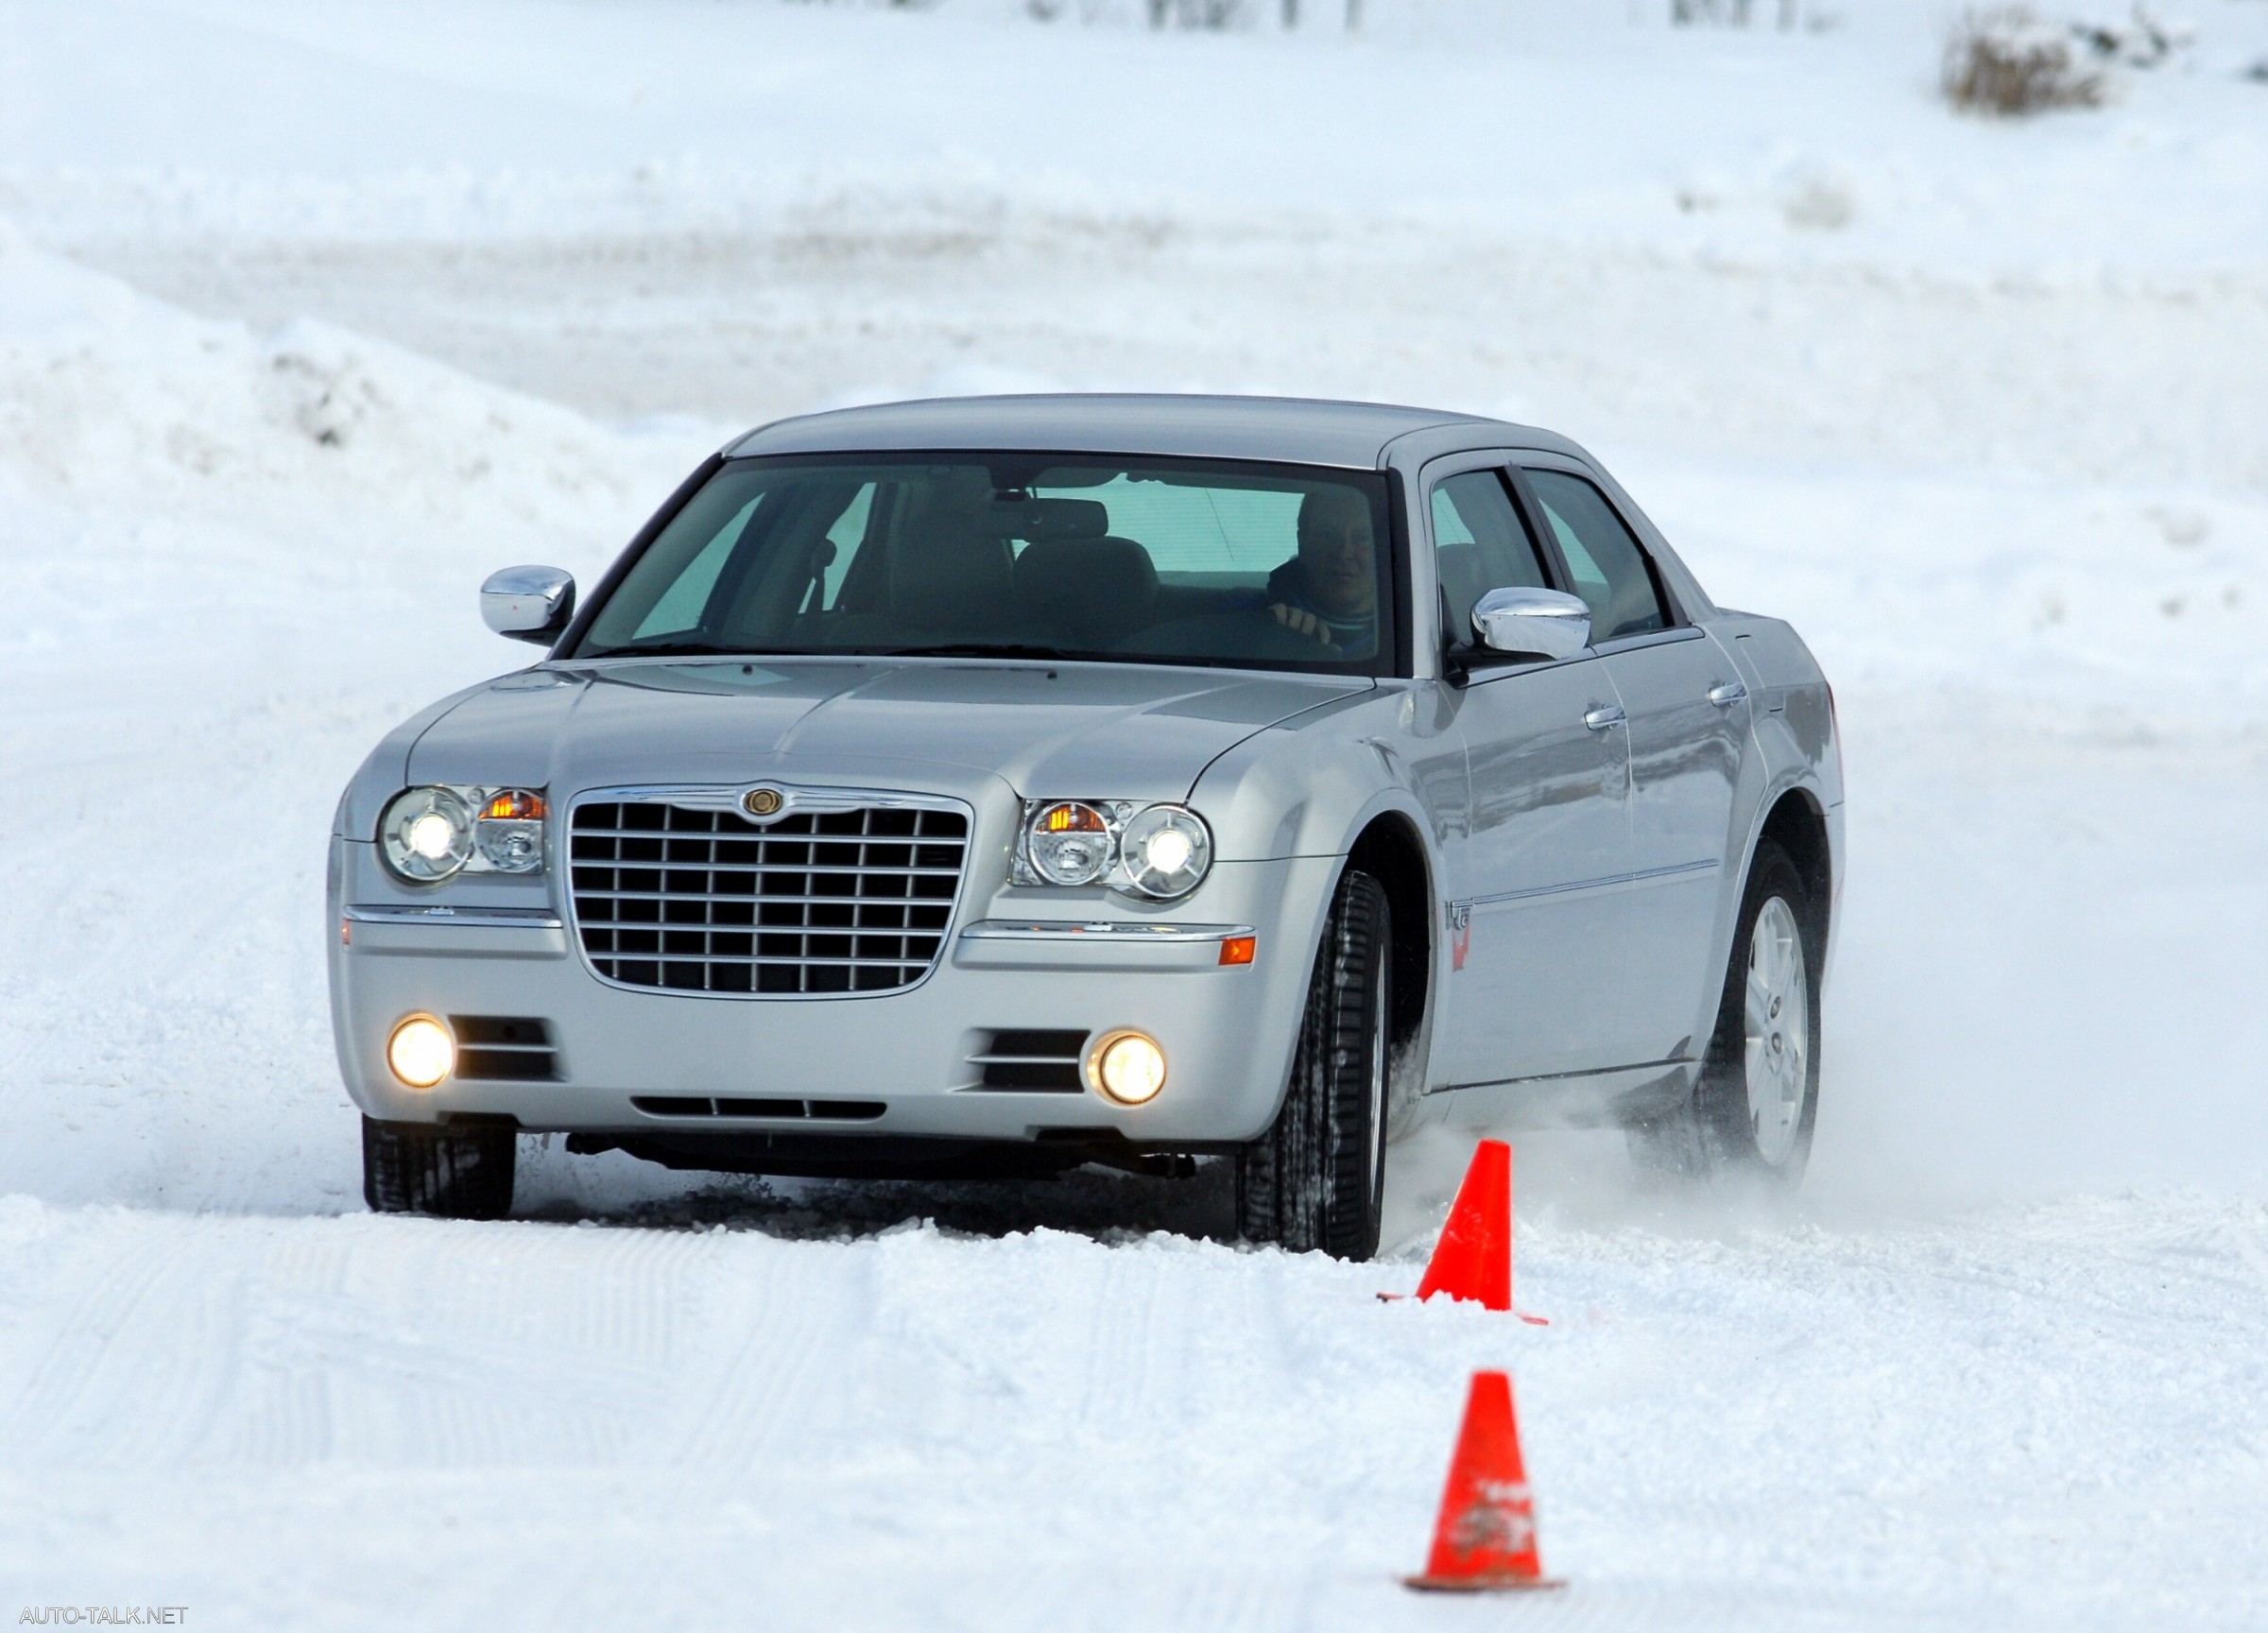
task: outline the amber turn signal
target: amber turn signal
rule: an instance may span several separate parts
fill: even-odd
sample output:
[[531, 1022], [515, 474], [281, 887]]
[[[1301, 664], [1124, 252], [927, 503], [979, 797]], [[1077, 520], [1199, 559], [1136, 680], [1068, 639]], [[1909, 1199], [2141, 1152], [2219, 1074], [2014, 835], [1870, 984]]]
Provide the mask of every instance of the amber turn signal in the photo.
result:
[[1241, 966], [1253, 964], [1256, 951], [1256, 937], [1250, 936], [1230, 937], [1222, 941], [1218, 960], [1219, 966]]

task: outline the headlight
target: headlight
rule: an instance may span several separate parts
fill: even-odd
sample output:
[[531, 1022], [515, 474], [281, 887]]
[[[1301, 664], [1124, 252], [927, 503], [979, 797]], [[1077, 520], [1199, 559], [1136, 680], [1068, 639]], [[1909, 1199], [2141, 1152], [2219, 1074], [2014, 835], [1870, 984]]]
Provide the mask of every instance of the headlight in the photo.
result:
[[475, 854], [492, 870], [510, 873], [536, 872], [543, 867], [543, 821], [547, 809], [542, 796], [526, 790], [497, 790], [482, 804], [474, 832]]
[[427, 786], [409, 789], [389, 802], [381, 816], [378, 833], [381, 852], [388, 868], [399, 877], [416, 884], [437, 884], [462, 871], [524, 873], [541, 871], [544, 864], [545, 799], [539, 791], [451, 786]]
[[1112, 828], [1108, 816], [1092, 804], [1065, 800], [1041, 807], [1027, 824], [1026, 846], [1032, 868], [1045, 883], [1068, 886], [1086, 885], [1101, 879], [1115, 859]]
[[1193, 891], [1206, 877], [1212, 860], [1210, 829], [1196, 814], [1180, 805], [1091, 799], [1026, 802], [1024, 825], [1013, 861], [1012, 878], [1016, 884], [1074, 886], [1100, 884], [1148, 900], [1173, 900]]
[[449, 878], [464, 868], [473, 854], [472, 814], [465, 800], [451, 789], [440, 787], [413, 788], [392, 799], [382, 816], [379, 829], [382, 852], [392, 871], [414, 883], [431, 883]]
[[1169, 900], [1189, 893], [1204, 879], [1211, 864], [1209, 829], [1195, 814], [1178, 806], [1157, 805], [1138, 813], [1125, 825], [1120, 836], [1121, 863], [1127, 884], [1143, 896]]

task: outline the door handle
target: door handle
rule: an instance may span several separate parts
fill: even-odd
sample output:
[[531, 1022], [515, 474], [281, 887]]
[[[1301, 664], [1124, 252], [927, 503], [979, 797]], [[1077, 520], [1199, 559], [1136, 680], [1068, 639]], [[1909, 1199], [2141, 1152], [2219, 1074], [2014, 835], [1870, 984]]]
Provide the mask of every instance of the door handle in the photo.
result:
[[1584, 715], [1584, 723], [1591, 731], [1603, 731], [1625, 722], [1627, 713], [1623, 707], [1616, 705], [1606, 705], [1591, 709]]
[[1710, 688], [1706, 696], [1710, 703], [1720, 708], [1727, 708], [1747, 697], [1747, 689], [1742, 681], [1734, 680], [1718, 684]]

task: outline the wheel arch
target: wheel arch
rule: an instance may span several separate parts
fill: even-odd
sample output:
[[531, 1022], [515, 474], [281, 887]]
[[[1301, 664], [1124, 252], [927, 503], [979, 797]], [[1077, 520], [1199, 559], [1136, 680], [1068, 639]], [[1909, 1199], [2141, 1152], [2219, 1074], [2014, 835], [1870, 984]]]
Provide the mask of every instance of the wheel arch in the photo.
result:
[[1834, 858], [1827, 813], [1814, 791], [1799, 783], [1782, 790], [1772, 800], [1751, 842], [1744, 872], [1744, 890], [1759, 847], [1766, 841], [1777, 843], [1792, 859], [1807, 885], [1809, 922], [1805, 927], [1813, 937], [1814, 951], [1822, 954], [1828, 945], [1834, 897]]
[[1346, 867], [1360, 869], [1378, 879], [1385, 891], [1391, 915], [1393, 971], [1390, 1047], [1398, 1053], [1413, 1047], [1423, 1038], [1433, 992], [1436, 893], [1431, 858], [1416, 823], [1404, 813], [1390, 808], [1372, 816], [1349, 845]]

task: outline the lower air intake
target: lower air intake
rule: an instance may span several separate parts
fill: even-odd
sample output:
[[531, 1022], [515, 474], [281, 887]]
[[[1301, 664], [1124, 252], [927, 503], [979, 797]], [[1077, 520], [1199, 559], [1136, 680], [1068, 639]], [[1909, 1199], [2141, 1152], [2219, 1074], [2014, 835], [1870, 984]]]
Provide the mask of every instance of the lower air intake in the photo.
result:
[[766, 1097], [634, 1096], [631, 1101], [632, 1108], [649, 1116], [679, 1118], [757, 1118], [811, 1121], [860, 1122], [879, 1119], [887, 1108], [882, 1102], [845, 1100], [808, 1100]]
[[1003, 1092], [1078, 1093], [1082, 1092], [1081, 1062], [1089, 1034], [1082, 1030], [998, 1030], [985, 1035], [985, 1047], [969, 1059], [978, 1072], [977, 1088]]

